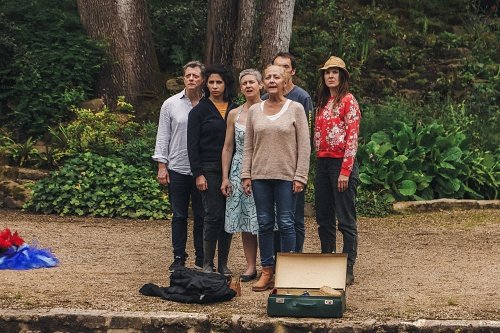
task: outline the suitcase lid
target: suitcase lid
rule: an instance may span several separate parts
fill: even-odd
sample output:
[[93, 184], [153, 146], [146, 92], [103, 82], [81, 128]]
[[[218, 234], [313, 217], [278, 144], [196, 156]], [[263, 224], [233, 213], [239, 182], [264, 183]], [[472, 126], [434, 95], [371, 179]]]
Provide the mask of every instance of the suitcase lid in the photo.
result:
[[322, 254], [316, 253], [277, 253], [277, 257], [275, 275], [275, 288], [315, 288], [319, 289], [323, 286], [328, 286], [337, 289], [345, 290], [347, 263], [347, 255], [343, 253]]

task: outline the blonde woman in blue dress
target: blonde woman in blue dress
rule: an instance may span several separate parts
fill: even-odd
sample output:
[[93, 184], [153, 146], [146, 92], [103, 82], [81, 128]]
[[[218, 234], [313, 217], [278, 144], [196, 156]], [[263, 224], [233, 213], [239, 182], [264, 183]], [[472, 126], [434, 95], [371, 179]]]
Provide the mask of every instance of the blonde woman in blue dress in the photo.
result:
[[244, 252], [247, 263], [246, 271], [240, 277], [241, 281], [246, 282], [253, 280], [256, 276], [256, 261], [258, 242], [257, 243], [258, 225], [254, 200], [252, 195], [249, 196], [245, 194], [241, 185], [241, 167], [243, 156], [243, 152], [246, 122], [249, 108], [254, 104], [261, 102], [260, 94], [262, 87], [262, 76], [256, 69], [244, 69], [239, 76], [240, 89], [246, 100], [243, 105], [230, 111], [227, 117], [227, 123], [225, 141], [222, 153], [222, 193], [226, 196], [225, 231], [229, 233], [241, 232]]

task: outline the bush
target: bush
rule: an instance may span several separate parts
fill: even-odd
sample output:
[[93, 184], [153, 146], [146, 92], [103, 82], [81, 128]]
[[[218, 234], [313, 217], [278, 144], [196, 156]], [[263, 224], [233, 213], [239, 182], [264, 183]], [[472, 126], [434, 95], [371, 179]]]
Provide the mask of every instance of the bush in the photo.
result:
[[52, 172], [49, 177], [39, 181], [33, 187], [33, 198], [25, 205], [26, 209], [46, 214], [75, 215], [87, 215], [105, 217], [122, 217], [146, 219], [161, 219], [166, 218], [169, 204], [166, 196], [152, 174], [151, 170], [126, 164], [120, 158], [104, 157], [89, 153], [85, 153], [77, 156], [70, 160], [58, 171]]
[[162, 0], [149, 0], [152, 31], [157, 55], [160, 67], [164, 71], [169, 70], [178, 71], [180, 67], [189, 61], [195, 59], [202, 59], [203, 55], [203, 42], [199, 40], [205, 36], [207, 11], [207, 0], [192, 0], [188, 1], [180, 0], [171, 0], [166, 2]]
[[368, 188], [372, 190], [382, 190], [390, 201], [399, 200], [416, 200], [440, 198], [453, 198], [496, 199], [499, 182], [498, 163], [499, 155], [486, 152], [481, 157], [469, 150], [469, 143], [464, 133], [459, 130], [453, 131], [446, 131], [442, 125], [434, 124], [413, 128], [404, 123], [399, 122], [393, 131], [389, 132], [381, 131], [373, 134], [369, 143], [360, 146], [358, 157], [360, 161], [360, 180]]
[[362, 186], [358, 186], [358, 191], [356, 199], [356, 207], [357, 215], [367, 217], [383, 217], [389, 215], [392, 211], [392, 203], [379, 191], [371, 191], [366, 189]]
[[43, 134], [49, 126], [68, 119], [70, 114], [68, 106], [77, 104], [87, 98], [92, 93], [95, 78], [105, 60], [103, 49], [86, 36], [80, 24], [75, 2], [67, 0], [60, 1], [50, 0], [43, 1], [37, 0], [20, 2], [12, 0], [5, 0], [0, 3], [0, 63], [0, 118], [2, 123], [18, 133], [21, 137]]

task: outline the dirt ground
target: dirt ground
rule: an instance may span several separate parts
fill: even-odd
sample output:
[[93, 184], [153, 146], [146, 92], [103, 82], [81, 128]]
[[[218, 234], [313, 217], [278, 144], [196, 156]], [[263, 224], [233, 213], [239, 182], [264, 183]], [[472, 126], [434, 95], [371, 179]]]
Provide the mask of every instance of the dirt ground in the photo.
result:
[[[396, 319], [413, 320], [422, 318], [431, 319], [481, 319], [500, 320], [500, 218], [498, 210], [478, 210], [474, 211], [447, 211], [409, 215], [397, 215], [380, 219], [359, 218], [359, 256], [355, 267], [356, 283], [347, 289], [347, 309], [343, 320], [358, 320], [374, 319], [381, 321]], [[36, 215], [0, 208], [0, 229], [8, 227], [19, 232], [26, 241], [37, 240], [42, 247], [51, 248], [61, 262], [60, 267], [25, 271], [0, 271], [0, 308], [11, 309], [61, 308], [121, 311], [176, 311], [212, 314], [216, 316], [227, 316], [231, 314], [246, 314], [265, 319], [267, 293], [251, 292], [251, 283], [243, 284], [243, 295], [228, 302], [209, 305], [190, 305], [168, 302], [158, 298], [141, 296], [138, 291], [143, 284], [151, 282], [163, 286], [168, 286], [168, 267], [172, 260], [169, 221], [140, 221], [113, 219], [83, 218]], [[230, 268], [237, 274], [241, 274], [245, 267], [240, 235], [235, 235], [231, 251]], [[319, 252], [319, 244], [314, 219], [308, 219], [305, 252]], [[191, 239], [188, 239], [189, 253], [193, 253]], [[186, 265], [192, 266], [194, 258], [190, 257]]]

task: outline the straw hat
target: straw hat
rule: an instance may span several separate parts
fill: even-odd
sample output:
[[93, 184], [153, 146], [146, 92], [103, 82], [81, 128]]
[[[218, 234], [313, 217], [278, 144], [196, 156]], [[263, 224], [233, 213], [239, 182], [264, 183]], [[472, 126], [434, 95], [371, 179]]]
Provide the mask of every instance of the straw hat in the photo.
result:
[[324, 66], [319, 69], [320, 70], [325, 70], [329, 68], [336, 67], [344, 71], [348, 78], [350, 75], [347, 69], [346, 68], [345, 62], [340, 58], [335, 56], [331, 56], [325, 63]]

